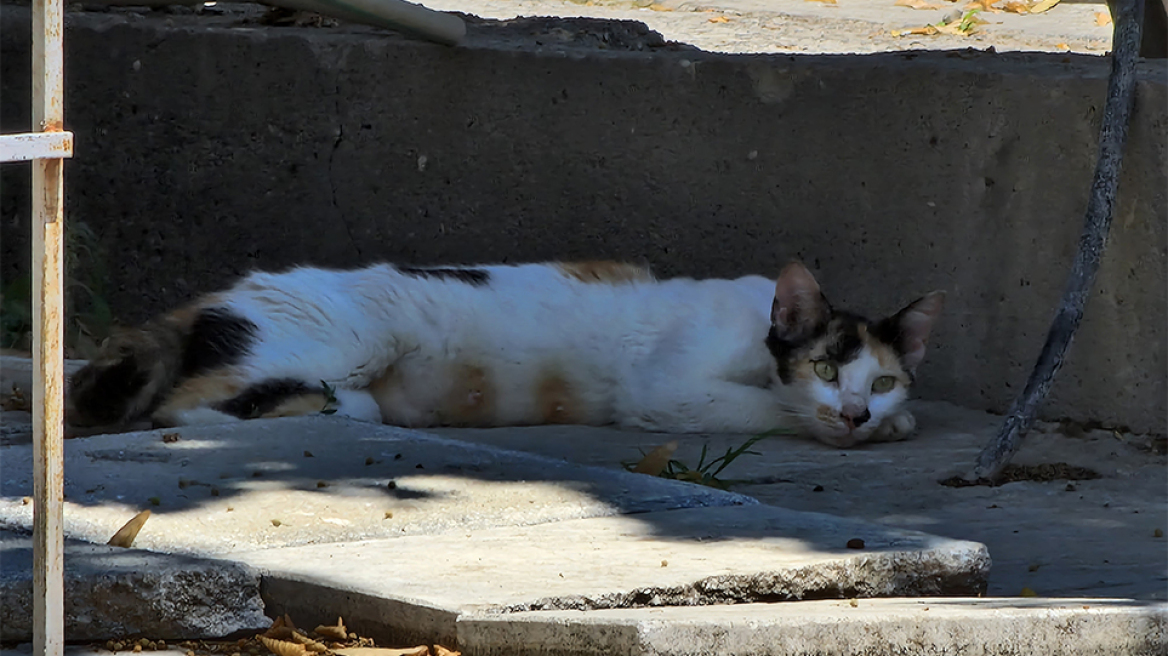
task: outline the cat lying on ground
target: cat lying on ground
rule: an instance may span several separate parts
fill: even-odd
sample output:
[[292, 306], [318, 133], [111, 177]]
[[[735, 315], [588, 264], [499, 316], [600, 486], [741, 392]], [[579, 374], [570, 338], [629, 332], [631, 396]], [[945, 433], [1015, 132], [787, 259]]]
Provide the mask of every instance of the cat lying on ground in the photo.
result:
[[756, 275], [732, 280], [654, 279], [645, 267], [607, 262], [427, 268], [380, 265], [345, 271], [301, 267], [282, 273], [253, 273], [228, 289], [110, 338], [96, 357], [70, 380], [68, 417], [73, 425], [120, 424], [151, 416], [156, 425], [170, 426], [319, 413], [326, 408], [355, 418], [404, 426], [494, 426], [559, 423], [621, 426], [668, 432], [757, 433], [777, 428], [790, 428], [837, 447], [906, 438], [916, 423], [903, 405], [943, 302], [941, 291], [926, 295], [890, 317], [876, 322], [832, 309], [810, 272], [800, 264], [787, 265], [776, 282]]

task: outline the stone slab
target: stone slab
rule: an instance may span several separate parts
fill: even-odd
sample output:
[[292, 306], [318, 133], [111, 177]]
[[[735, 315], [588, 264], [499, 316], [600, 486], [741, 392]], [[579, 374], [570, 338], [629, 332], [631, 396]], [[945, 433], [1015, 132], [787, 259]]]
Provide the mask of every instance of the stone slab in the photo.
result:
[[[800, 438], [774, 437], [752, 447], [762, 455], [741, 457], [722, 474], [739, 491], [774, 505], [866, 520], [883, 525], [923, 531], [986, 544], [995, 561], [987, 593], [996, 596], [1018, 596], [1024, 588], [1052, 597], [1120, 597], [1168, 602], [1168, 516], [1168, 464], [1163, 437], [1039, 422], [1025, 440], [1013, 462], [1022, 465], [1065, 463], [1094, 470], [1101, 478], [1090, 480], [1017, 481], [997, 487], [950, 488], [937, 484], [940, 479], [971, 466], [978, 453], [1000, 428], [1002, 417], [941, 402], [913, 402], [920, 433], [909, 442], [873, 445], [842, 451]], [[504, 430], [442, 429], [440, 434], [482, 444], [523, 450], [583, 464], [614, 467], [671, 438], [680, 441], [675, 458], [694, 464], [704, 446], [715, 455], [742, 444], [744, 435], [655, 435], [600, 428], [534, 427]]]
[[[474, 615], [553, 609], [584, 609], [700, 605], [831, 597], [976, 594], [983, 591], [991, 560], [983, 545], [818, 514], [759, 505], [689, 509], [393, 539], [232, 553], [232, 559], [264, 571], [264, 597], [270, 611], [287, 613], [310, 624], [341, 613], [359, 633], [394, 641], [411, 641], [418, 625], [437, 633], [429, 638], [440, 642], [454, 639], [454, 619]], [[856, 539], [863, 540], [863, 549], [847, 548]]]
[[[102, 544], [139, 510], [150, 509], [153, 514], [140, 533], [134, 546], [156, 551], [202, 555], [306, 544], [461, 531], [690, 507], [757, 504], [752, 498], [708, 488], [567, 462], [338, 417], [314, 416], [97, 436], [65, 441], [65, 529], [68, 536]], [[32, 493], [31, 445], [0, 446], [0, 526], [31, 529], [32, 505], [22, 499]]]
[[692, 608], [661, 608], [584, 611], [550, 611], [460, 618], [459, 644], [464, 653], [479, 656], [691, 656], [714, 654], [762, 656], [870, 656], [878, 654], [927, 654], [931, 656], [1013, 656], [1032, 653], [1047, 656], [1160, 656], [1168, 650], [1168, 609], [1166, 605], [1099, 599], [946, 598], [942, 599], [861, 599], [853, 605], [848, 601], [832, 600]]
[[[69, 539], [65, 546], [65, 623], [67, 640], [102, 640], [112, 637], [142, 634], [158, 639], [202, 638], [221, 637], [237, 631], [266, 628], [269, 624], [260, 595], [260, 578], [255, 571], [241, 564], [91, 544]], [[0, 642], [31, 640], [33, 632], [33, 593], [31, 536], [0, 529]]]

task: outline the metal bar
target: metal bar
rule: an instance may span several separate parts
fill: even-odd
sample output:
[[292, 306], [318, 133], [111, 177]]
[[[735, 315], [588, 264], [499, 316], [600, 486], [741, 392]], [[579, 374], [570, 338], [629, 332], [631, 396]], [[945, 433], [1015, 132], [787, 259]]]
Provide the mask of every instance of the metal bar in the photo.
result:
[[[33, 387], [34, 441], [33, 578], [34, 656], [64, 656], [63, 457], [63, 390], [64, 384], [63, 323], [63, 158], [33, 160], [32, 182], [34, 383]], [[62, 0], [32, 0], [32, 109], [33, 129], [45, 132], [63, 132], [63, 23]]]
[[69, 132], [40, 132], [36, 133], [11, 134], [0, 135], [0, 162], [18, 162], [50, 158], [72, 157], [73, 147], [73, 134]]

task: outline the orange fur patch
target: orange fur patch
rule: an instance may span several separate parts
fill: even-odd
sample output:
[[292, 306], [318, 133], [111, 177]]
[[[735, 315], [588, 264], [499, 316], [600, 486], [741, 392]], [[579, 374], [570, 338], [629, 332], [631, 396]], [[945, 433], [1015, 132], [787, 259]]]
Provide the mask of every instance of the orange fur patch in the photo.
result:
[[486, 426], [493, 425], [495, 418], [495, 390], [487, 372], [484, 368], [474, 365], [464, 364], [453, 367], [452, 380], [439, 411], [442, 423], [454, 426]]
[[324, 395], [317, 393], [311, 393], [288, 399], [272, 410], [262, 415], [263, 418], [291, 417], [319, 414], [326, 406], [327, 400]]
[[831, 425], [836, 425], [840, 416], [827, 405], [818, 405], [816, 411], [817, 419], [826, 424]]
[[547, 424], [569, 424], [578, 422], [580, 418], [577, 399], [568, 381], [558, 373], [547, 373], [541, 377], [536, 387], [535, 394], [536, 402], [541, 422]]
[[647, 266], [611, 261], [581, 261], [577, 262], [560, 262], [555, 265], [564, 275], [585, 283], [612, 284], [635, 282], [650, 282], [654, 280], [652, 274]]
[[[898, 372], [902, 371], [900, 360], [892, 348], [871, 336], [866, 330], [861, 330], [860, 335], [865, 345], [874, 355], [882, 368], [891, 372]], [[907, 376], [897, 374], [897, 378], [907, 383]]]
[[228, 370], [222, 370], [185, 380], [176, 388], [156, 414], [164, 416], [177, 411], [192, 409], [233, 398], [243, 390], [244, 385], [235, 372]]

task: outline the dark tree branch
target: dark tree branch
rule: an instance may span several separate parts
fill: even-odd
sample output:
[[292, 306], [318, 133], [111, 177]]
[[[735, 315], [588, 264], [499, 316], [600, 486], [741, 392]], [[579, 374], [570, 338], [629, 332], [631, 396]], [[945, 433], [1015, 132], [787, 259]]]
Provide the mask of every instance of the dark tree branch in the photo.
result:
[[1104, 251], [1111, 223], [1121, 162], [1134, 100], [1135, 76], [1145, 0], [1115, 0], [1114, 30], [1111, 71], [1099, 142], [1099, 154], [1079, 246], [1062, 300], [1048, 333], [1046, 341], [1023, 391], [1013, 404], [998, 434], [980, 453], [975, 468], [966, 478], [972, 481], [994, 481], [1018, 449], [1063, 362], [1065, 354], [1078, 327]]

